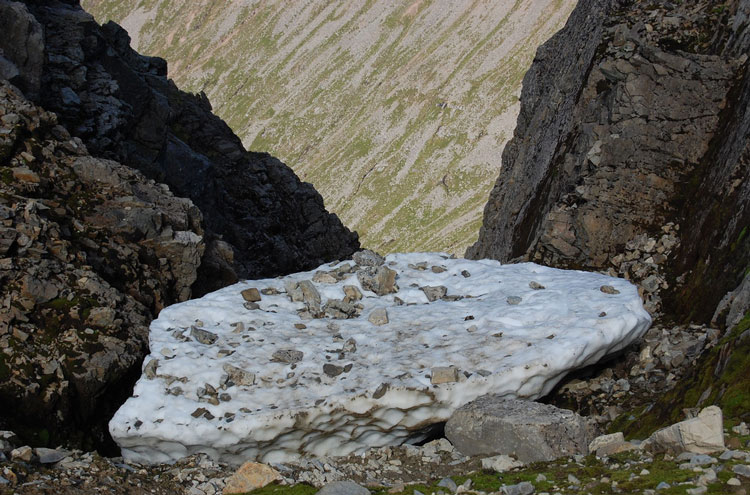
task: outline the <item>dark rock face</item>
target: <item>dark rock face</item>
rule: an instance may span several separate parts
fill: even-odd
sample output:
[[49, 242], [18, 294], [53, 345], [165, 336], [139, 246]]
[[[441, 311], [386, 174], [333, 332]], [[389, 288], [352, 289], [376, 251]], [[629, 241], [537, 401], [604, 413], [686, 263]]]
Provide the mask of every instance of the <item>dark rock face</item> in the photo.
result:
[[335, 216], [326, 212], [320, 195], [308, 184], [301, 183], [289, 168], [269, 155], [246, 152], [229, 128], [213, 114], [205, 96], [181, 93], [168, 78], [164, 60], [140, 56], [130, 49], [127, 34], [114, 23], [101, 27], [73, 1], [0, 2], [0, 205], [0, 403], [0, 425], [15, 429], [27, 442], [72, 444], [106, 449], [109, 438], [106, 425], [113, 412], [130, 395], [148, 345], [148, 324], [164, 306], [234, 283], [239, 278], [271, 276], [315, 267], [328, 260], [347, 257], [358, 248], [357, 234], [349, 232]]
[[173, 196], [165, 186], [146, 179], [142, 174], [116, 162], [91, 157], [82, 142], [57, 123], [57, 116], [29, 102], [16, 87], [0, 80], [0, 322], [0, 421], [6, 421], [29, 441], [43, 443], [49, 434], [53, 443], [65, 438], [84, 446], [105, 446], [107, 437], [106, 421], [130, 392], [148, 344], [148, 323], [164, 306], [188, 299], [204, 249], [199, 209], [189, 200]]
[[[503, 152], [503, 168], [487, 205], [479, 240], [466, 253], [470, 258], [525, 259], [560, 267], [604, 270], [642, 283], [643, 291], [656, 300], [651, 309], [679, 319], [708, 321], [722, 296], [739, 285], [750, 262], [750, 159], [748, 113], [750, 90], [748, 19], [750, 0], [739, 0], [722, 7], [714, 1], [678, 5], [652, 1], [582, 0], [562, 31], [539, 49], [534, 63], [525, 78], [516, 133]], [[668, 246], [655, 251], [658, 242]]]
[[41, 75], [39, 104], [59, 114], [62, 122], [72, 134], [82, 139], [93, 155], [110, 158], [140, 170], [148, 177], [167, 184], [176, 195], [191, 198], [203, 213], [207, 245], [206, 254], [194, 292], [200, 294], [219, 288], [242, 278], [270, 276], [313, 268], [324, 262], [348, 257], [359, 247], [357, 235], [347, 230], [336, 216], [326, 211], [321, 197], [310, 184], [302, 183], [286, 165], [266, 154], [246, 152], [238, 139], [223, 121], [212, 114], [210, 105], [204, 95], [192, 95], [179, 91], [167, 77], [166, 61], [142, 56], [130, 49], [128, 33], [112, 22], [101, 27], [74, 2], [28, 2], [27, 8], [44, 31], [45, 62]]

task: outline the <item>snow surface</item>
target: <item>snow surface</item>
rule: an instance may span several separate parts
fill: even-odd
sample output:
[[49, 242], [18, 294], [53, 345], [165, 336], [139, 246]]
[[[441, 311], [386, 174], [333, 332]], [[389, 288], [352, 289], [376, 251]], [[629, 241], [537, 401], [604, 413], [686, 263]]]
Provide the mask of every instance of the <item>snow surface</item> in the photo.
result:
[[[199, 452], [236, 464], [252, 459], [268, 462], [290, 461], [302, 455], [343, 455], [368, 448], [419, 440], [427, 425], [446, 420], [456, 408], [486, 393], [533, 399], [546, 395], [569, 371], [592, 364], [640, 338], [652, 322], [642, 305], [635, 286], [624, 280], [588, 272], [559, 270], [528, 263], [501, 266], [497, 261], [453, 259], [442, 253], [389, 254], [385, 265], [397, 272], [398, 293], [379, 296], [362, 288], [354, 272], [338, 283], [314, 283], [323, 300], [344, 298], [343, 285], [356, 285], [363, 293], [361, 316], [351, 319], [300, 319], [303, 302], [292, 302], [285, 292], [285, 281], [312, 280], [315, 270], [281, 278], [245, 281], [193, 300], [165, 308], [150, 326], [150, 352], [133, 395], [112, 418], [109, 429], [127, 459], [147, 463], [168, 462]], [[262, 295], [256, 310], [246, 309], [241, 290], [277, 288], [279, 295]], [[254, 384], [237, 385], [227, 379], [226, 364], [255, 374]], [[431, 384], [432, 368], [455, 367], [457, 382]], [[289, 349], [303, 352], [301, 361], [291, 364], [271, 361], [274, 352]], [[429, 302], [420, 286], [446, 286], [448, 298]], [[190, 334], [193, 325], [217, 335], [215, 343], [200, 343]], [[377, 327], [368, 320], [369, 312], [386, 307], [389, 323]], [[325, 363], [352, 367], [335, 377], [322, 371]], [[325, 272], [353, 261], [319, 267]], [[611, 295], [600, 290], [604, 284], [620, 292]], [[543, 285], [545, 289], [532, 289], [530, 282]], [[434, 273], [432, 266], [445, 268], [444, 272]]]

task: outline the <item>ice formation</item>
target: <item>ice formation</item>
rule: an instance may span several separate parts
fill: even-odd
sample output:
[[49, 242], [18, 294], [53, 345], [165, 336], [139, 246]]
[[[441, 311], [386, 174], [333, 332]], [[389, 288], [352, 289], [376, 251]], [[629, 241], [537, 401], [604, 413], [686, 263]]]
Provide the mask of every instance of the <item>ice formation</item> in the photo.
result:
[[239, 463], [249, 460], [278, 463], [304, 455], [341, 455], [364, 449], [416, 440], [427, 425], [446, 420], [454, 409], [487, 392], [534, 399], [544, 395], [571, 370], [589, 365], [637, 340], [651, 323], [634, 286], [627, 281], [589, 272], [557, 270], [529, 263], [504, 265], [488, 260], [472, 261], [435, 253], [390, 254], [381, 267], [359, 267], [352, 261], [322, 266], [318, 270], [279, 278], [241, 282], [195, 300], [167, 307], [150, 326], [150, 352], [132, 397], [119, 410], [110, 423], [110, 431], [127, 459], [148, 463], [172, 461], [201, 451], [227, 462]]

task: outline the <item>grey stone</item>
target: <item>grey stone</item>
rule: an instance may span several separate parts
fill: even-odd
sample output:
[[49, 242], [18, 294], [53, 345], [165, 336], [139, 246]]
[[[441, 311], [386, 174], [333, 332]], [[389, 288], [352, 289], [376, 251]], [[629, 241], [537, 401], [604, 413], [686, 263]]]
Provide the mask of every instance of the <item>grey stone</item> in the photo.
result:
[[737, 474], [746, 478], [750, 478], [750, 465], [737, 465], [733, 466], [732, 471], [736, 474]]
[[420, 288], [423, 292], [427, 298], [429, 302], [432, 302], [442, 298], [447, 294], [447, 288], [444, 286], [425, 286]]
[[611, 285], [603, 285], [600, 287], [600, 291], [606, 294], [615, 295], [621, 293]]
[[496, 456], [488, 457], [481, 460], [482, 469], [490, 469], [499, 472], [504, 472], [517, 467], [521, 467], [525, 464], [509, 456], [505, 455], [498, 455]]
[[202, 344], [207, 345], [211, 345], [215, 343], [218, 339], [218, 335], [195, 326], [191, 326], [191, 330], [190, 335], [195, 338], [195, 340]]
[[296, 363], [302, 360], [304, 355], [302, 351], [291, 349], [282, 349], [275, 351], [272, 355], [271, 361], [284, 363], [291, 364]]
[[369, 267], [377, 267], [383, 265], [385, 261], [383, 257], [376, 253], [370, 250], [365, 249], [365, 250], [358, 251], [353, 254], [352, 258], [355, 263], [360, 266]]
[[254, 385], [255, 381], [255, 374], [242, 369], [232, 365], [226, 362], [223, 366], [223, 370], [228, 374], [228, 378], [236, 385], [243, 386], [249, 386]]
[[299, 283], [299, 289], [302, 291], [303, 301], [310, 310], [317, 311], [320, 309], [321, 297], [318, 291], [312, 282], [308, 280], [304, 280]]
[[44, 464], [51, 464], [56, 463], [60, 461], [69, 455], [69, 452], [61, 449], [35, 448], [34, 452], [38, 458], [39, 463]]
[[439, 482], [438, 481], [438, 486], [446, 488], [455, 493], [458, 488], [458, 486], [451, 478], [448, 477], [444, 478]]
[[323, 364], [323, 371], [327, 376], [332, 377], [336, 377], [344, 372], [344, 367], [336, 365], [329, 363]]
[[667, 489], [671, 487], [672, 486], [668, 483], [663, 481], [658, 484], [657, 483], [656, 489], [657, 491]]
[[545, 286], [535, 281], [531, 281], [530, 283], [529, 281], [529, 287], [534, 290], [540, 290], [545, 289]]
[[724, 450], [723, 429], [723, 416], [720, 408], [716, 406], [710, 406], [700, 411], [697, 417], [689, 419], [659, 430], [652, 434], [643, 444], [643, 448], [653, 453], [664, 452], [679, 454], [683, 452], [702, 453], [711, 453]]
[[370, 495], [370, 491], [366, 488], [352, 481], [336, 481], [327, 484], [317, 492], [317, 495]]
[[372, 291], [379, 296], [383, 296], [388, 294], [397, 292], [398, 288], [395, 281], [396, 281], [397, 272], [385, 266], [380, 266], [376, 269], [373, 267], [367, 267], [357, 271], [357, 277], [363, 289]]
[[523, 482], [513, 485], [506, 485], [502, 486], [500, 490], [503, 495], [531, 495], [535, 493], [535, 489], [533, 485], [529, 482]]
[[518, 296], [508, 296], [506, 300], [508, 305], [517, 305], [521, 303], [522, 302], [522, 298]]
[[541, 461], [549, 461], [560, 457], [588, 453], [587, 447], [591, 439], [586, 421], [574, 412], [535, 402], [504, 398], [499, 396], [485, 395], [457, 409], [449, 419], [445, 428], [446, 436], [460, 452], [466, 455], [476, 455], [499, 454], [511, 455], [520, 461], [526, 463]]

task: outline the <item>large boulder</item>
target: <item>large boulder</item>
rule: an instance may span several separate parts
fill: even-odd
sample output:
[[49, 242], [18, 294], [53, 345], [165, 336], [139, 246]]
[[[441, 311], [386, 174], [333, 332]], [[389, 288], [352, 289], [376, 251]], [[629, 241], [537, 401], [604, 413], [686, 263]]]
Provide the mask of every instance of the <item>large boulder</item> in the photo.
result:
[[550, 461], [561, 457], [579, 454], [588, 454], [588, 445], [592, 438], [593, 429], [586, 419], [571, 411], [532, 401], [513, 399], [497, 395], [485, 395], [457, 409], [446, 423], [445, 431], [446, 436], [459, 451], [466, 455], [509, 455], [525, 463], [541, 461]]
[[700, 454], [707, 454], [725, 450], [723, 431], [723, 417], [722, 410], [716, 406], [709, 406], [701, 411], [697, 416], [656, 431], [643, 444], [643, 448], [655, 453], [668, 452], [674, 454], [680, 454], [684, 452], [690, 452]]

